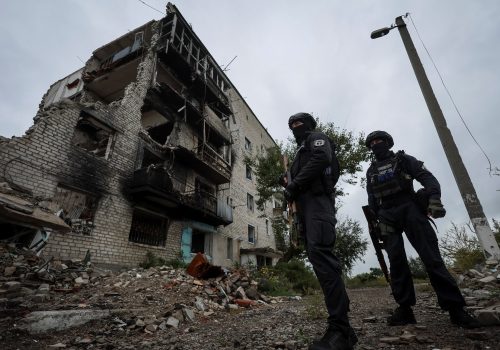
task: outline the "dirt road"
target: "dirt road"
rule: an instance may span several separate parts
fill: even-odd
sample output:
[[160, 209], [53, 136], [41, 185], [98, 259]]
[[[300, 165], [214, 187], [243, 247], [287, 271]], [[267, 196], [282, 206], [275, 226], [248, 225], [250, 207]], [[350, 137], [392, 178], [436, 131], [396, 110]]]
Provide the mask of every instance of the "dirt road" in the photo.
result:
[[[137, 311], [95, 321], [82, 326], [63, 331], [32, 335], [18, 329], [13, 317], [8, 316], [0, 319], [1, 336], [0, 341], [0, 349], [50, 349], [55, 348], [78, 349], [262, 349], [306, 349], [310, 341], [320, 335], [324, 328], [323, 307], [319, 297], [309, 297], [301, 300], [284, 300], [275, 304], [254, 306], [247, 309], [242, 308], [201, 313], [192, 321], [183, 322], [177, 327], [153, 327], [152, 332], [135, 326], [138, 318]], [[369, 289], [350, 290], [352, 324], [357, 331], [360, 340], [355, 349], [438, 349], [442, 350], [489, 349], [500, 349], [500, 327], [487, 327], [472, 331], [460, 329], [450, 324], [447, 314], [442, 312], [437, 306], [435, 296], [430, 292], [419, 292], [417, 306], [415, 312], [418, 324], [404, 327], [386, 327], [385, 319], [394, 304], [387, 288], [372, 288]], [[140, 311], [147, 321], [149, 311], [157, 315], [162, 312], [157, 308]], [[175, 306], [175, 296], [170, 295], [170, 305]]]

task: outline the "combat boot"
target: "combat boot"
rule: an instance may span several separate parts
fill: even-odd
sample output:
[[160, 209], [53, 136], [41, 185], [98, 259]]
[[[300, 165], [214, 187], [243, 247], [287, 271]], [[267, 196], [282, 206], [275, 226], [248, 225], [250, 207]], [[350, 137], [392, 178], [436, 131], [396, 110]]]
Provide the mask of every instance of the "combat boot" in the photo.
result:
[[482, 327], [482, 324], [469, 313], [466, 311], [461, 307], [459, 308], [454, 308], [449, 310], [450, 319], [452, 323], [460, 327], [469, 329]]
[[349, 331], [349, 336], [347, 337], [341, 332], [336, 328], [330, 326], [320, 340], [315, 341], [309, 346], [308, 350], [350, 350], [354, 349], [354, 345], [359, 341], [353, 329], [351, 327]]
[[390, 326], [401, 326], [409, 324], [415, 324], [417, 323], [413, 312], [411, 307], [405, 306], [400, 306], [395, 309], [395, 310], [391, 316], [387, 318], [387, 324]]

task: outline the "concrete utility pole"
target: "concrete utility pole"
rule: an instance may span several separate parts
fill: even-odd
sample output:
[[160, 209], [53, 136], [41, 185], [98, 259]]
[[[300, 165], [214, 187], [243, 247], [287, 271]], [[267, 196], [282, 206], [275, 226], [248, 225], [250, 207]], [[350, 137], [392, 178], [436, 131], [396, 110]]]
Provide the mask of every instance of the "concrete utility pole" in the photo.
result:
[[446, 121], [434, 93], [405, 24], [402, 16], [395, 18], [396, 24], [376, 30], [371, 33], [371, 38], [374, 39], [387, 35], [392, 29], [398, 28], [403, 42], [430, 113], [453, 174], [462, 197], [463, 201], [480, 243], [486, 258], [500, 259], [500, 249], [497, 243], [487, 220], [480, 202], [468, 173], [463, 163], [456, 145], [450, 131], [447, 126]]
[[402, 16], [396, 17], [396, 25], [400, 34], [427, 105], [441, 142], [467, 211], [474, 228], [479, 241], [484, 251], [486, 258], [491, 258], [500, 259], [500, 250], [492, 231], [486, 218], [484, 212], [469, 175], [464, 165], [456, 145], [434, 93], [418, 55]]

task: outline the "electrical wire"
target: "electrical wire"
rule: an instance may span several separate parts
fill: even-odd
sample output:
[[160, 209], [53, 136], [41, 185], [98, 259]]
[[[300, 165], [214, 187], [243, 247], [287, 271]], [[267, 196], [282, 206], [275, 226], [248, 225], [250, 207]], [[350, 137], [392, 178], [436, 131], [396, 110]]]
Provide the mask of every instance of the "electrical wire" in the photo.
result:
[[148, 4], [142, 0], [138, 0], [139, 2], [152, 9], [162, 14], [163, 15], [165, 14], [161, 11]]
[[410, 13], [405, 14], [409, 17], [420, 41], [425, 50], [435, 69], [447, 94], [449, 97], [455, 109], [466, 129], [487, 160], [489, 164], [489, 171], [490, 177], [492, 172], [492, 165], [490, 160], [486, 153], [482, 147], [473, 135], [464, 119], [455, 102], [444, 81], [442, 76], [429, 52], [420, 35], [416, 26]]

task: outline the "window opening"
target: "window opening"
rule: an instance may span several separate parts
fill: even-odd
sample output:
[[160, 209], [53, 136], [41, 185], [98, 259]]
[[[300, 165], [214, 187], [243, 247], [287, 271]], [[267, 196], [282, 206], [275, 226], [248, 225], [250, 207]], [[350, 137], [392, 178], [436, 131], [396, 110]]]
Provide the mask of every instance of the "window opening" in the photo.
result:
[[153, 246], [165, 246], [168, 226], [168, 219], [161, 216], [157, 215], [137, 209], [134, 209], [129, 237], [129, 241]]
[[255, 227], [251, 225], [248, 225], [248, 242], [251, 243], [255, 243]]
[[254, 197], [251, 195], [247, 193], [247, 208], [253, 212], [254, 210]]
[[252, 150], [252, 145], [251, 141], [247, 138], [245, 136], [245, 150], [250, 151]]
[[252, 178], [252, 168], [248, 165], [246, 165], [246, 178], [251, 180]]
[[94, 227], [94, 218], [97, 208], [98, 201], [97, 196], [89, 193], [72, 189], [59, 185], [56, 189], [53, 201], [58, 204], [63, 211], [62, 215], [65, 222], [71, 227], [71, 231], [74, 233], [86, 235], [90, 235]]
[[114, 130], [106, 126], [94, 118], [84, 113], [83, 112], [75, 128], [72, 140], [72, 144], [87, 151], [88, 152], [103, 158], [108, 159], [110, 153], [114, 134]]

